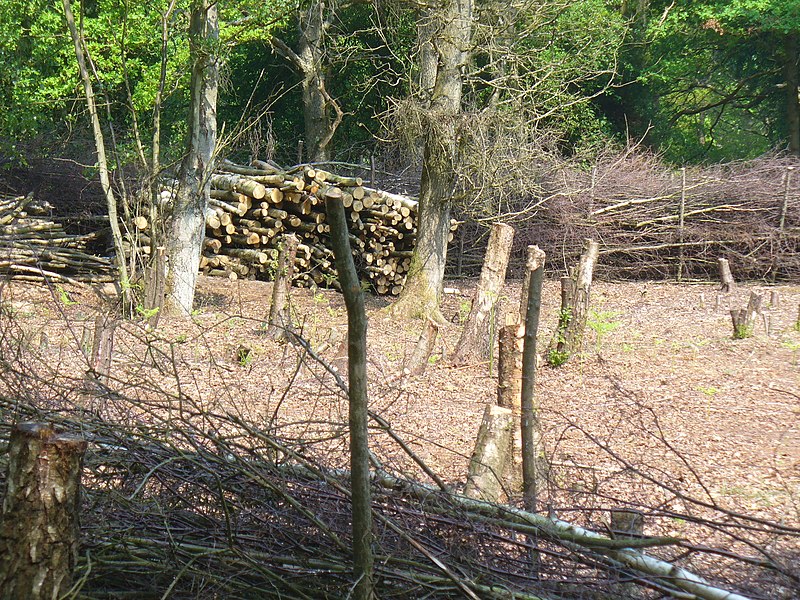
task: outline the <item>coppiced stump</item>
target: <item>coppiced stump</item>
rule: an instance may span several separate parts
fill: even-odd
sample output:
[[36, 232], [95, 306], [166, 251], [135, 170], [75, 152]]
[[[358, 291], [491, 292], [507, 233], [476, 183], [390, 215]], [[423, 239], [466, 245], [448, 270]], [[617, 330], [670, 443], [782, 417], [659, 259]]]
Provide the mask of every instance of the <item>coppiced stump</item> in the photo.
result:
[[460, 338], [454, 352], [453, 363], [458, 365], [467, 363], [471, 360], [488, 358], [491, 350], [490, 330], [505, 279], [514, 233], [513, 228], [507, 224], [495, 223], [492, 228], [478, 286], [473, 299], [471, 309]]
[[718, 261], [719, 272], [721, 284], [720, 291], [723, 293], [729, 293], [735, 288], [735, 282], [730, 267], [729, 261], [724, 258], [719, 258]]
[[272, 300], [269, 317], [269, 334], [276, 339], [284, 341], [287, 337], [287, 332], [292, 326], [289, 303], [290, 290], [299, 240], [294, 234], [288, 234], [283, 237], [283, 244], [278, 256], [277, 269], [273, 286]]
[[51, 600], [65, 596], [71, 586], [72, 572], [77, 559], [79, 526], [78, 521], [81, 464], [88, 442], [75, 436], [57, 433], [48, 425], [21, 422], [12, 429], [9, 450], [8, 474], [0, 528], [0, 594], [5, 600]]
[[493, 502], [498, 501], [503, 490], [502, 481], [503, 473], [507, 465], [513, 425], [513, 415], [511, 409], [489, 404], [486, 408], [470, 463], [468, 477], [464, 493], [468, 497]]
[[574, 354], [580, 350], [589, 310], [590, 302], [590, 295], [594, 266], [597, 260], [599, 252], [599, 244], [593, 240], [587, 238], [576, 272], [569, 277], [562, 277], [561, 282], [562, 289], [561, 302], [561, 307], [556, 331], [548, 349], [547, 360], [551, 366], [560, 366], [569, 360]]

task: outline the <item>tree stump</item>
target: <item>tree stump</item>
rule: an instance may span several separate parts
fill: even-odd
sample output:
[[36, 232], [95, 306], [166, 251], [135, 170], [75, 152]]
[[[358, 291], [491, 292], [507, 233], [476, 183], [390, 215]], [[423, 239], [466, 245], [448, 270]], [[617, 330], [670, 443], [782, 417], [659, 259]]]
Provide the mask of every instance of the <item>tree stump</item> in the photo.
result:
[[561, 307], [556, 331], [547, 352], [547, 362], [552, 366], [559, 366], [567, 362], [574, 354], [580, 350], [589, 310], [590, 302], [590, 293], [594, 266], [597, 260], [599, 252], [599, 244], [593, 240], [587, 238], [576, 273], [569, 277], [561, 277], [562, 288]]
[[79, 527], [78, 515], [82, 458], [87, 446], [86, 441], [74, 436], [56, 433], [51, 427], [43, 424], [21, 423], [12, 429], [9, 450], [8, 476], [0, 526], [0, 586], [3, 598], [9, 600], [50, 600], [61, 597], [70, 589], [73, 569], [77, 558]]
[[762, 314], [763, 295], [751, 291], [748, 303], [747, 308], [743, 309], [731, 309], [730, 311], [733, 327], [733, 339], [745, 339], [753, 336], [758, 315]]
[[499, 300], [505, 279], [514, 233], [512, 226], [496, 222], [492, 228], [478, 286], [474, 296], [471, 309], [453, 354], [452, 362], [457, 365], [463, 365], [476, 358], [481, 359], [489, 358], [491, 349], [490, 329], [494, 316], [494, 310]]
[[725, 293], [729, 293], [735, 288], [735, 282], [730, 269], [729, 261], [723, 257], [718, 259], [719, 272], [721, 283], [721, 292]]
[[292, 329], [289, 301], [290, 290], [299, 240], [297, 236], [293, 234], [283, 235], [283, 242], [279, 253], [277, 267], [273, 287], [272, 299], [268, 323], [268, 334], [277, 340], [284, 341], [289, 338], [287, 332]]
[[508, 460], [510, 442], [513, 425], [513, 415], [511, 409], [491, 405], [487, 405], [470, 462], [467, 482], [464, 493], [465, 496], [492, 502], [498, 501], [503, 488], [502, 483], [503, 473]]
[[404, 375], [418, 376], [424, 374], [433, 351], [438, 334], [439, 327], [432, 319], [428, 319], [411, 355], [406, 362], [403, 371]]

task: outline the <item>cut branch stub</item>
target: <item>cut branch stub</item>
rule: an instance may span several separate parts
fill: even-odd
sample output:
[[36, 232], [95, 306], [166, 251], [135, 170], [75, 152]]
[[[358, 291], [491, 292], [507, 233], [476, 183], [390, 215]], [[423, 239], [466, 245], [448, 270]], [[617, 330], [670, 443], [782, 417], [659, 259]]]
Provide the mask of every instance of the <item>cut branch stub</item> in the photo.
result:
[[0, 588], [3, 598], [10, 600], [48, 600], [65, 596], [71, 586], [72, 571], [75, 565], [78, 547], [78, 517], [81, 464], [88, 443], [81, 438], [56, 432], [48, 425], [21, 422], [12, 429], [10, 441], [7, 484], [0, 525]]

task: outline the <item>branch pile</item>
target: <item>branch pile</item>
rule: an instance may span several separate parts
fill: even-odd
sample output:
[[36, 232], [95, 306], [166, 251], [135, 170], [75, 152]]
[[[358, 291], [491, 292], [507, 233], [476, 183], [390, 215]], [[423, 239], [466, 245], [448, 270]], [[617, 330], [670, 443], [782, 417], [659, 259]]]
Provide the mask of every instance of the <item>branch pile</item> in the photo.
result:
[[[128, 353], [117, 356], [113, 372], [101, 379], [84, 369], [70, 377], [25, 339], [24, 332], [9, 315], [0, 314], [0, 332], [9, 343], [0, 346], [0, 447], [6, 442], [12, 421], [44, 421], [84, 437], [91, 443], [85, 460], [81, 558], [77, 574], [81, 598], [346, 598], [353, 585], [349, 473], [339, 470], [346, 456], [331, 451], [329, 429], [314, 433], [319, 424], [284, 422], [261, 412], [249, 417], [243, 405], [227, 410], [209, 398], [192, 398], [191, 387], [180, 382], [173, 342], [157, 340], [131, 323], [120, 323], [115, 336]], [[730, 589], [751, 597], [792, 597], [799, 583], [780, 561], [779, 541], [796, 544], [798, 530], [732, 515], [708, 525], [732, 539], [751, 541], [757, 529], [768, 538], [770, 551], [742, 557], [725, 550], [689, 546], [673, 538], [653, 537], [615, 539], [555, 518], [464, 498], [448, 489], [421, 484], [390, 469], [379, 457], [396, 449], [377, 447], [372, 482], [378, 598], [434, 598], [537, 599], [655, 597], [743, 600]], [[323, 387], [342, 390], [326, 369], [302, 355], [298, 357]], [[377, 429], [401, 439], [386, 420], [373, 414]], [[8, 458], [0, 454], [0, 485]], [[342, 435], [347, 423], [331, 424]], [[707, 580], [689, 571], [705, 570]], [[290, 385], [282, 394], [297, 393]], [[333, 401], [347, 402], [342, 393]]]
[[714, 278], [718, 257], [728, 258], [737, 278], [790, 280], [800, 278], [800, 161], [789, 157], [768, 157], [744, 163], [732, 163], [703, 168], [686, 168], [685, 175], [679, 170], [671, 170], [651, 156], [630, 152], [620, 156], [601, 157], [593, 172], [563, 169], [548, 186], [553, 190], [518, 243], [537, 243], [552, 256], [562, 257], [567, 265], [576, 262], [583, 238], [590, 237], [601, 241], [601, 257], [597, 268], [604, 276], [618, 279], [665, 278]]
[[[249, 167], [223, 160], [211, 180], [211, 196], [206, 217], [206, 236], [200, 267], [206, 275], [232, 278], [273, 278], [279, 246], [283, 233], [294, 233], [300, 240], [295, 261], [295, 285], [333, 287], [338, 285], [323, 197], [326, 193], [341, 196], [348, 220], [351, 245], [362, 280], [369, 282], [378, 294], [400, 294], [411, 263], [411, 255], [416, 239], [417, 202], [408, 197], [365, 187], [361, 178], [341, 176], [307, 165], [299, 165], [284, 171], [272, 163], [255, 160]], [[147, 220], [141, 220], [140, 229], [147, 228]]]
[[16, 197], [0, 197], [0, 275], [16, 279], [39, 281], [48, 278], [65, 281], [112, 281], [114, 268], [109, 259], [90, 254], [85, 251], [87, 244], [96, 238], [97, 234], [75, 235], [68, 234], [61, 224], [49, 219], [52, 207], [45, 201], [36, 201], [32, 195]]

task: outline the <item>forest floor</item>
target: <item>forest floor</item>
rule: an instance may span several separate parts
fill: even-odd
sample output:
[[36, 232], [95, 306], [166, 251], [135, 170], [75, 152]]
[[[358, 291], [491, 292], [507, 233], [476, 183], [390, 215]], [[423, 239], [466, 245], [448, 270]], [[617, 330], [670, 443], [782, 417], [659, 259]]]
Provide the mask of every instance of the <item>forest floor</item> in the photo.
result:
[[[706, 505], [800, 526], [800, 333], [796, 329], [800, 287], [781, 285], [761, 290], [778, 292], [779, 304], [769, 307], [770, 333], [760, 321], [753, 338], [734, 341], [728, 307], [744, 307], [752, 286], [742, 286], [722, 297], [711, 284], [596, 283], [592, 292], [592, 312], [582, 354], [560, 368], [539, 367], [537, 388], [546, 457], [551, 464], [548, 492], [542, 495], [556, 514], [568, 519], [572, 510], [638, 505], [661, 515], [691, 515]], [[202, 278], [192, 319], [162, 319], [154, 332], [138, 323], [125, 323], [116, 329], [112, 377], [121, 389], [157, 382], [168, 394], [177, 390], [207, 410], [231, 410], [268, 425], [286, 440], [295, 440], [321, 461], [342, 462], [348, 410], [331, 377], [295, 345], [275, 342], [263, 333], [273, 284]], [[386, 312], [387, 300], [368, 295], [370, 403], [426, 464], [457, 490], [463, 483], [485, 406], [496, 398], [496, 360], [455, 368], [448, 361], [469, 308], [474, 281], [449, 281], [442, 311], [451, 324], [443, 328], [425, 375], [403, 379], [403, 362], [417, 341], [423, 323], [399, 320]], [[27, 344], [51, 370], [78, 378], [86, 371], [87, 343], [100, 307], [96, 296], [88, 290], [8, 283], [0, 297]], [[335, 291], [294, 289], [291, 296], [296, 325], [324, 361], [346, 373], [342, 342], [347, 328], [343, 298]], [[389, 438], [376, 427], [372, 444], [383, 463], [420, 480], [426, 477]], [[555, 324], [559, 300], [558, 281], [545, 281], [539, 340], [545, 347]], [[520, 285], [514, 282], [507, 284], [498, 314], [517, 310]], [[685, 518], [672, 518], [662, 531], [681, 536]]]

